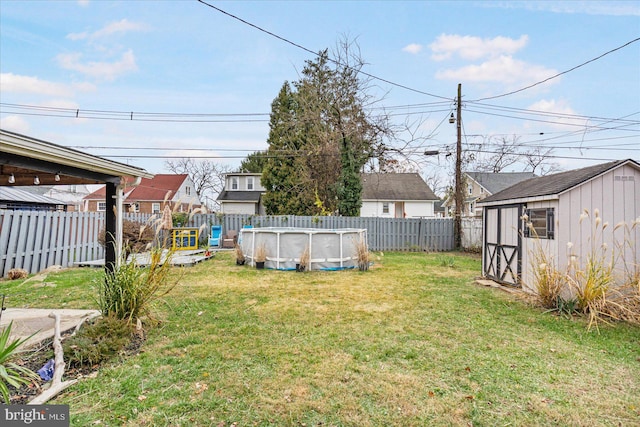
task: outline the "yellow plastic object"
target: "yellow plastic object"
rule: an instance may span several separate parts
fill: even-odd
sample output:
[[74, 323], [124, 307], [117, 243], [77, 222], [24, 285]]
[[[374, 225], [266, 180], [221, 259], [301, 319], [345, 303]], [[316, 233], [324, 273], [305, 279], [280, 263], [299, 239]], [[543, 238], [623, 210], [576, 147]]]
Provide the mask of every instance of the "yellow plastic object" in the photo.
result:
[[199, 228], [175, 228], [171, 230], [172, 248], [176, 250], [191, 250], [198, 249], [199, 232]]

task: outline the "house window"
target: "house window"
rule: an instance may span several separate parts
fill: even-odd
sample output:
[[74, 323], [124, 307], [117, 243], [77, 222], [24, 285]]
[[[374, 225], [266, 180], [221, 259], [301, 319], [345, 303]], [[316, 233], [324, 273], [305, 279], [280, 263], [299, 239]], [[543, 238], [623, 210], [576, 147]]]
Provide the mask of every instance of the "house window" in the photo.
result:
[[253, 190], [254, 188], [254, 177], [247, 177], [247, 190]]
[[152, 213], [160, 213], [160, 203], [152, 203]]
[[471, 185], [468, 186], [468, 191], [469, 195], [472, 195], [473, 193], [473, 186]]
[[231, 189], [234, 190], [238, 190], [239, 186], [238, 182], [238, 178], [236, 177], [232, 177], [231, 180]]
[[525, 237], [536, 237], [544, 239], [554, 239], [554, 208], [538, 208], [525, 210], [526, 220], [523, 228]]
[[188, 196], [192, 195], [191, 194], [191, 188], [188, 186], [186, 186], [185, 189], [185, 194]]
[[383, 214], [389, 214], [389, 202], [383, 202], [382, 211]]
[[106, 202], [97, 202], [97, 211], [106, 211]]
[[474, 204], [473, 202], [469, 204], [469, 211], [470, 215], [473, 215], [475, 210]]

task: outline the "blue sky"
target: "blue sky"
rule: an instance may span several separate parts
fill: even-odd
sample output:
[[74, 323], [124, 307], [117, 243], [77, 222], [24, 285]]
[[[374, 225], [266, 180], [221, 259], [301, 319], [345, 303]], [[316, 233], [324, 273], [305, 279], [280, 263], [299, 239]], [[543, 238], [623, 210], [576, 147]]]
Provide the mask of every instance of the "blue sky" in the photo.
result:
[[[371, 94], [380, 100], [373, 107], [389, 113], [397, 127], [408, 125], [412, 132], [399, 135], [399, 141], [390, 141], [412, 159], [424, 160], [424, 149], [441, 151], [440, 155], [418, 163], [424, 172], [451, 167], [446, 154], [454, 149], [457, 129], [445, 119], [453, 112], [458, 82], [463, 90], [463, 141], [465, 150], [490, 151], [492, 141], [516, 136], [521, 147], [554, 147], [555, 161], [565, 170], [622, 158], [640, 159], [640, 44], [639, 40], [550, 81], [511, 95], [477, 101], [524, 88], [588, 61], [640, 37], [640, 1], [523, 1], [519, 2], [433, 1], [210, 1], [212, 5], [312, 51], [334, 48], [343, 35], [357, 42], [368, 73], [412, 90], [374, 79]], [[306, 60], [313, 59], [313, 55], [194, 0], [170, 1], [0, 1], [0, 127], [144, 168], [153, 173], [165, 173], [164, 160], [149, 156], [203, 156], [234, 167], [249, 152], [266, 148], [269, 106], [284, 82], [297, 80]], [[196, 118], [204, 122], [184, 121], [202, 113], [220, 115]], [[507, 170], [522, 171], [521, 164]]]

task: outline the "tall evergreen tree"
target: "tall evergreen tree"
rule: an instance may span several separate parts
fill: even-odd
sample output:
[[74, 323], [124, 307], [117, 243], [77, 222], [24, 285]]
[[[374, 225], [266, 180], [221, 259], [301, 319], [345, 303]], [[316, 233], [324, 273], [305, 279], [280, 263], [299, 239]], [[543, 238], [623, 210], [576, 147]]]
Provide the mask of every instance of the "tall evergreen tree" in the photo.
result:
[[364, 108], [371, 102], [367, 90], [367, 81], [359, 78], [359, 71], [365, 63], [360, 58], [349, 51], [351, 44], [344, 42], [338, 60], [331, 60], [327, 50], [321, 51], [315, 59], [306, 61], [299, 80], [290, 85], [285, 83], [273, 103], [270, 121], [268, 159], [263, 174], [263, 184], [268, 191], [264, 199], [267, 212], [271, 214], [298, 214], [311, 215], [323, 212], [338, 212], [342, 215], [358, 215], [361, 204], [361, 186], [359, 173], [368, 159], [381, 151], [383, 134], [390, 132], [385, 117], [372, 117]]

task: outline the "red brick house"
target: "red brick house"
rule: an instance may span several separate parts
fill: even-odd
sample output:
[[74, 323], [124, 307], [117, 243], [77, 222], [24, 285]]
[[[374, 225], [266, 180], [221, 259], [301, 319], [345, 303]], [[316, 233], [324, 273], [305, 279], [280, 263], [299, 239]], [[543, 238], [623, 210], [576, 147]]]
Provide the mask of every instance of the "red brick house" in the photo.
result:
[[[124, 190], [124, 199], [123, 208], [129, 212], [148, 213], [161, 213], [167, 203], [173, 212], [186, 212], [192, 209], [201, 207], [201, 203], [195, 191], [195, 186], [188, 174], [157, 174], [151, 179], [143, 178], [138, 186]], [[84, 211], [105, 211], [105, 186], [96, 191], [84, 197]]]

